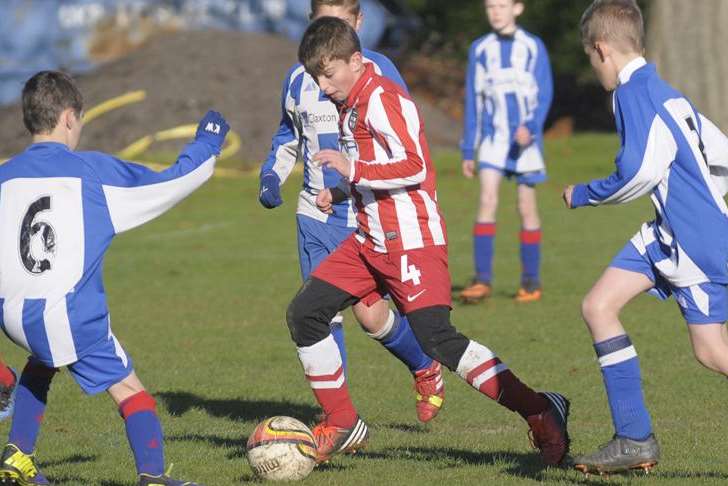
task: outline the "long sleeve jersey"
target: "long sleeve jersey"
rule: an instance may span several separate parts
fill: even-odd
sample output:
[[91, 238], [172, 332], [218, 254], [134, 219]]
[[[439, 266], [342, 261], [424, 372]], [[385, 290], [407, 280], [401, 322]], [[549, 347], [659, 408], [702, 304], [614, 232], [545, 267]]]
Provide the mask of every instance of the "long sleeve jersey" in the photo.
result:
[[369, 64], [341, 108], [341, 131], [342, 145], [351, 163], [350, 188], [357, 211], [357, 238], [368, 247], [383, 253], [447, 244], [445, 224], [437, 204], [436, 193], [436, 177], [424, 131], [424, 125], [415, 104], [404, 90], [392, 81], [376, 74]]
[[656, 212], [655, 221], [645, 224], [632, 241], [641, 253], [647, 252], [661, 274], [675, 287], [687, 287], [709, 281], [728, 285], [728, 209], [724, 200], [728, 159], [728, 142], [719, 129], [697, 111], [685, 97], [658, 76], [655, 66], [638, 57], [620, 72], [620, 85], [613, 95], [616, 125], [621, 141], [621, 148], [615, 160], [616, 171], [608, 177], [575, 187], [572, 198], [572, 207], [591, 205], [626, 203], [649, 193]]
[[187, 145], [174, 165], [158, 173], [143, 166], [122, 161], [106, 154], [94, 152], [73, 152], [60, 143], [36, 143], [0, 167], [0, 230], [3, 236], [0, 240], [0, 326], [13, 341], [48, 366], [59, 367], [75, 362], [108, 340], [112, 334], [102, 276], [104, 254], [115, 235], [140, 225], [162, 214], [201, 185], [212, 175], [218, 149], [204, 142], [194, 142]]
[[[325, 223], [345, 227], [355, 227], [356, 223], [351, 201], [347, 200], [335, 205], [331, 215], [324, 214], [316, 207], [315, 200], [316, 194], [323, 189], [337, 186], [341, 178], [336, 171], [321, 167], [312, 161], [313, 155], [324, 149], [339, 150], [339, 118], [337, 106], [320, 89], [316, 82], [305, 70], [301, 64], [296, 64], [288, 73], [284, 82], [281, 98], [282, 115], [279, 127], [273, 138], [271, 150], [268, 157], [261, 167], [261, 174], [275, 172], [283, 183], [289, 176], [297, 160], [301, 158], [304, 165], [303, 188], [299, 195], [297, 213], [304, 215]], [[406, 85], [393, 63], [383, 55], [364, 49], [364, 63], [371, 64], [376, 72], [394, 81], [406, 91]]]
[[[511, 36], [503, 36], [492, 33], [478, 39], [470, 46], [465, 92], [464, 127], [461, 147], [463, 160], [473, 160], [515, 173], [522, 173], [544, 170], [543, 147], [543, 128], [551, 105], [553, 94], [553, 82], [548, 54], [542, 40], [520, 28]], [[533, 137], [533, 143], [522, 149], [515, 141], [515, 132], [520, 125], [528, 128]]]

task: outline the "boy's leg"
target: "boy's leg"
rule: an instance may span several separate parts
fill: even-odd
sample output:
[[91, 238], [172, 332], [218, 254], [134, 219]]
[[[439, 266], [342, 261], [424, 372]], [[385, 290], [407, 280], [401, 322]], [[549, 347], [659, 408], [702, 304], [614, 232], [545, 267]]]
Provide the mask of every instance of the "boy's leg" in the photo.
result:
[[702, 365], [711, 370], [728, 376], [728, 331], [724, 324], [728, 318], [728, 286], [709, 282], [685, 288], [679, 288], [673, 289], [675, 298], [687, 323], [692, 346], [696, 358]]
[[615, 429], [614, 439], [594, 453], [576, 458], [575, 463], [577, 468], [583, 471], [609, 472], [638, 468], [648, 468], [656, 464], [659, 457], [659, 448], [653, 434], [650, 416], [645, 404], [642, 389], [639, 359], [635, 350], [619, 319], [620, 310], [636, 296], [654, 287], [654, 282], [650, 277], [651, 267], [640, 256], [629, 242], [625, 248], [600, 278], [584, 299], [582, 306], [582, 313], [593, 339], [595, 350], [600, 364]]
[[50, 384], [57, 370], [46, 366], [30, 357], [17, 384], [16, 401], [17, 409], [13, 417], [8, 443], [2, 453], [0, 472], [0, 478], [14, 481], [20, 484], [45, 485], [50, 484], [47, 480], [39, 471], [33, 454], [45, 411]]
[[0, 421], [6, 420], [8, 418], [13, 414], [16, 389], [18, 378], [15, 371], [0, 359]]
[[475, 269], [475, 277], [473, 283], [461, 292], [460, 299], [466, 303], [475, 303], [491, 295], [492, 269], [494, 250], [494, 242], [496, 234], [496, 215], [498, 203], [498, 193], [502, 177], [501, 173], [498, 169], [486, 168], [479, 171], [480, 185], [479, 205], [476, 222], [473, 228], [473, 249]]
[[416, 406], [418, 419], [423, 422], [431, 421], [439, 412], [444, 400], [444, 385], [440, 365], [425, 354], [415, 336], [406, 317], [390, 309], [388, 300], [380, 298], [369, 306], [366, 302], [362, 301], [353, 306], [353, 312], [369, 336], [378, 341], [393, 355], [406, 365], [415, 378], [415, 388], [417, 392]]
[[[297, 222], [299, 253], [299, 261], [302, 279], [305, 283], [311, 274], [330, 253], [334, 250], [337, 245], [332, 243], [338, 236], [329, 233], [338, 231], [336, 227], [330, 226], [306, 216], [298, 214], [296, 216]], [[348, 364], [343, 325], [343, 317], [340, 313], [332, 318], [330, 325], [331, 333], [341, 354], [345, 374]]]
[[518, 209], [521, 220], [520, 245], [520, 253], [522, 269], [520, 288], [515, 299], [522, 302], [532, 301], [541, 299], [540, 265], [541, 255], [541, 222], [539, 218], [535, 186], [520, 183], [517, 187], [518, 199]]
[[692, 346], [696, 358], [702, 365], [711, 370], [722, 374], [728, 376], [728, 332], [724, 324], [714, 323], [710, 324], [689, 325], [688, 328]]
[[534, 445], [540, 449], [542, 458], [546, 464], [559, 464], [568, 451], [569, 441], [567, 430], [569, 403], [563, 396], [555, 393], [538, 393], [520, 381], [500, 359], [491, 350], [459, 333], [452, 325], [449, 318], [450, 310], [445, 305], [416, 310], [408, 314], [414, 332], [426, 352], [433, 358], [455, 372], [478, 391], [510, 410], [518, 413], [527, 421], [531, 430]]

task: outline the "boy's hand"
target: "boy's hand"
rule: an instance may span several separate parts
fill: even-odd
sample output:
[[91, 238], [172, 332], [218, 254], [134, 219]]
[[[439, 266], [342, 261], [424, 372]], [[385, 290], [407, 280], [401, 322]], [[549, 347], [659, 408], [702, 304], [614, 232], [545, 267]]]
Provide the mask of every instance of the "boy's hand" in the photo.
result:
[[529, 129], [524, 126], [520, 126], [517, 130], [515, 134], [515, 139], [516, 143], [522, 147], [525, 147], [529, 145], [533, 142], [533, 137]]
[[283, 202], [280, 193], [280, 177], [274, 172], [268, 172], [261, 175], [260, 181], [259, 200], [264, 207], [268, 209], [272, 209], [280, 206]]
[[475, 174], [475, 165], [474, 160], [463, 160], [462, 163], [462, 171], [464, 176], [469, 179], [473, 178]]
[[565, 188], [563, 192], [562, 197], [565, 203], [567, 208], [572, 208], [572, 196], [574, 188], [574, 187], [575, 186], [571, 185]]
[[203, 117], [198, 126], [195, 137], [195, 141], [203, 141], [217, 148], [218, 154], [222, 147], [227, 133], [230, 127], [222, 115], [215, 111], [208, 111], [206, 115]]
[[351, 177], [351, 163], [344, 154], [338, 151], [330, 149], [326, 149], [317, 153], [313, 158], [314, 161], [321, 165], [335, 170], [348, 179]]
[[327, 188], [319, 192], [316, 197], [316, 204], [319, 210], [327, 214], [333, 214], [333, 197], [330, 189]]

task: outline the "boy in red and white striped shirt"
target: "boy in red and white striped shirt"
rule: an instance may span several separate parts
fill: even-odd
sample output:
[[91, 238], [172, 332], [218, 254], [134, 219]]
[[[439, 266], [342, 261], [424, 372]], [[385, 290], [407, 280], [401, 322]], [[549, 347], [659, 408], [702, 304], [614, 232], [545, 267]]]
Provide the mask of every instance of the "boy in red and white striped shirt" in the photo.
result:
[[319, 192], [316, 203], [322, 211], [330, 211], [332, 203], [351, 196], [357, 209], [358, 229], [312, 273], [290, 305], [287, 316], [288, 324], [307, 378], [326, 416], [325, 420], [314, 428], [319, 462], [328, 460], [331, 455], [360, 448], [368, 438], [368, 428], [358, 415], [350, 399], [339, 351], [330, 333], [328, 323], [336, 313], [356, 302], [374, 302], [388, 293], [402, 313], [407, 315], [413, 330], [425, 353], [457, 373], [476, 389], [526, 419], [532, 432], [533, 441], [546, 464], [559, 464], [568, 450], [567, 420], [570, 402], [557, 393], [536, 393], [520, 381], [491, 350], [457, 332], [450, 322], [451, 286], [448, 268], [446, 229], [436, 201], [436, 179], [420, 115], [411, 98], [394, 83], [376, 74], [362, 61], [361, 48], [355, 31], [340, 19], [325, 17], [314, 21], [305, 33], [299, 49], [299, 59], [327, 96], [339, 104], [342, 151], [324, 150], [314, 156], [314, 160], [340, 173], [349, 184]]

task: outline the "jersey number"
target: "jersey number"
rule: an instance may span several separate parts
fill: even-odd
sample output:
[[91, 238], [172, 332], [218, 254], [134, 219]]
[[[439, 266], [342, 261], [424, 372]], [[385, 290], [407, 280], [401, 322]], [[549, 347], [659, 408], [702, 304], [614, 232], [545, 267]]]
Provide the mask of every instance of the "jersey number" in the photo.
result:
[[52, 226], [48, 222], [39, 221], [34, 223], [36, 216], [41, 212], [50, 210], [51, 206], [51, 200], [50, 196], [45, 196], [38, 199], [30, 205], [23, 219], [20, 231], [20, 239], [19, 243], [21, 259], [25, 267], [30, 273], [38, 275], [43, 273], [51, 269], [51, 264], [50, 259], [42, 257], [54, 255], [56, 246], [55, 233]]
[[421, 278], [421, 273], [414, 264], [408, 266], [408, 257], [405, 253], [401, 258], [401, 281], [405, 283], [410, 280], [412, 280], [414, 285], [417, 286], [421, 284], [420, 276]]
[[698, 140], [698, 145], [701, 153], [707, 166], [708, 164], [708, 160], [707, 156], [705, 152], [705, 146], [699, 133], [696, 125], [692, 117], [687, 117], [685, 120], [687, 124], [691, 131], [695, 132]]

